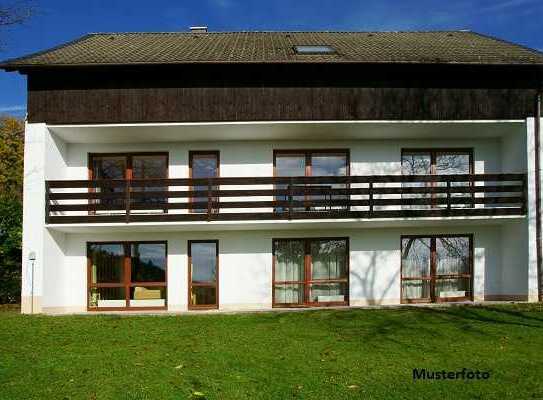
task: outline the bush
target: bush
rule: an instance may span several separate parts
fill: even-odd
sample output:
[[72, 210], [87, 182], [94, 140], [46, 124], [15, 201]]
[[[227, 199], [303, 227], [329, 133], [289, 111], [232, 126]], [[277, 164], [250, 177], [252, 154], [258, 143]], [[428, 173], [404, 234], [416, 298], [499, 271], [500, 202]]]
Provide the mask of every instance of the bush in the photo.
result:
[[20, 301], [21, 282], [21, 253], [22, 231], [22, 205], [19, 199], [14, 199], [0, 198], [0, 304], [13, 303], [17, 303]]

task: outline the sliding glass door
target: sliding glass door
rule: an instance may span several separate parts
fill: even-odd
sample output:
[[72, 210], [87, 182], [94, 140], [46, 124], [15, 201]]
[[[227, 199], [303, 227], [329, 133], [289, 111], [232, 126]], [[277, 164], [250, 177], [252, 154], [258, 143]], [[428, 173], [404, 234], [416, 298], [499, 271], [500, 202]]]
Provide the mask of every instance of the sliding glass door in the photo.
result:
[[473, 296], [472, 284], [473, 246], [473, 239], [471, 235], [442, 235], [438, 236], [404, 236], [401, 240], [402, 263], [401, 272], [401, 282], [402, 302], [406, 303], [429, 302], [439, 302], [472, 300]]
[[[314, 176], [349, 176], [349, 154], [348, 150], [276, 150], [274, 153], [274, 176], [279, 177]], [[331, 194], [281, 196], [277, 196], [275, 200], [312, 201], [339, 200], [349, 198], [345, 195]], [[342, 208], [346, 207], [334, 206], [323, 204], [323, 205], [308, 207], [294, 207], [289, 211], [318, 211]], [[328, 184], [316, 184], [310, 186], [325, 189], [337, 189], [346, 188], [346, 184], [339, 184], [332, 183]], [[276, 185], [276, 189], [302, 188], [308, 185]], [[287, 209], [283, 207], [277, 207], [275, 212], [283, 212]]]
[[[472, 174], [474, 170], [473, 161], [473, 153], [472, 149], [402, 149], [402, 175], [450, 175], [455, 174], [465, 175]], [[403, 209], [417, 209], [444, 208], [448, 206], [438, 201], [447, 197], [446, 193], [439, 193], [429, 194], [423, 193], [421, 194], [403, 194], [401, 198], [410, 199], [431, 199], [430, 204], [420, 205], [405, 205]], [[429, 182], [425, 183], [405, 183], [401, 185], [404, 187], [447, 187], [447, 182]], [[472, 201], [464, 203], [453, 203], [454, 208], [474, 207]], [[451, 197], [470, 198], [470, 193], [453, 193]], [[451, 182], [451, 186], [468, 186], [472, 183], [467, 181], [465, 182]]]
[[331, 305], [348, 305], [349, 293], [348, 277], [349, 271], [348, 264], [349, 260], [348, 239], [344, 238], [318, 238], [314, 239], [278, 239], [273, 241], [273, 306], [284, 307]]
[[113, 242], [109, 243], [88, 243], [87, 247], [88, 265], [88, 310], [139, 308], [140, 309], [155, 308], [166, 308], [166, 300], [167, 246], [166, 242]]
[[[164, 179], [168, 178], [168, 153], [123, 153], [115, 154], [90, 154], [89, 159], [89, 180], [117, 180]], [[167, 186], [152, 186], [132, 187], [133, 193], [130, 200], [131, 212], [138, 212], [137, 210], [144, 210], [146, 205], [166, 204], [166, 197], [158, 195], [148, 196], [143, 192], [150, 192], [159, 193], [165, 191]], [[126, 186], [111, 186], [103, 185], [96, 188], [95, 192], [105, 194], [94, 201], [93, 204], [107, 205], [108, 212], [126, 208], [125, 199]]]

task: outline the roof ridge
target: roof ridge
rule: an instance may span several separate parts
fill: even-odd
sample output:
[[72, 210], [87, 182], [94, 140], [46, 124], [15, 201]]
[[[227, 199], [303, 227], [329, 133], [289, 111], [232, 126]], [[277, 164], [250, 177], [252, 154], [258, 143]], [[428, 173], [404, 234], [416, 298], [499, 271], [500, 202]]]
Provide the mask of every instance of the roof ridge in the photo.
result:
[[146, 35], [144, 34], [185, 35], [228, 34], [251, 33], [262, 33], [279, 34], [300, 33], [304, 34], [311, 33], [330, 33], [353, 34], [361, 34], [396, 33], [477, 33], [473, 31], [464, 29], [460, 29], [456, 30], [407, 30], [371, 31], [359, 31], [337, 30], [321, 30], [315, 31], [303, 30], [299, 31], [291, 30], [284, 31], [280, 30], [276, 31], [272, 30], [258, 30], [222, 31], [215, 31], [194, 33], [189, 31], [140, 31], [118, 32], [92, 32], [87, 34], [87, 36], [94, 35], [130, 35], [139, 34]]

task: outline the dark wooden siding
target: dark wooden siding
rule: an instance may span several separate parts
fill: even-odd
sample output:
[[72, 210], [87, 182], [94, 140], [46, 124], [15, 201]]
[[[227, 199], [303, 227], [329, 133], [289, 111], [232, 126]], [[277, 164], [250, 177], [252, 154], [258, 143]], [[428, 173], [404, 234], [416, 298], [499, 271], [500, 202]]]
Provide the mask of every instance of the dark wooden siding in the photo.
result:
[[286, 120], [452, 120], [475, 119], [523, 119], [533, 113], [533, 102], [538, 71], [530, 68], [447, 66], [361, 66], [351, 65], [239, 66], [209, 65], [197, 66], [87, 69], [56, 71], [29, 71], [28, 118], [30, 122], [45, 122], [53, 124], [161, 122]]

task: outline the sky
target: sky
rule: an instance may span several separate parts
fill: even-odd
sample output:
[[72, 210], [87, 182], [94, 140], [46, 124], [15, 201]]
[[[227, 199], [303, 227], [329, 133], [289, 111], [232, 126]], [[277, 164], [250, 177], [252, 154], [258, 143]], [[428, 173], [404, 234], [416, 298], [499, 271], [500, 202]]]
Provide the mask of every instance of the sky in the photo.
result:
[[[543, 0], [196, 0], [32, 0], [36, 8], [35, 15], [23, 25], [0, 30], [0, 60], [16, 57], [49, 48], [91, 32], [187, 31], [190, 26], [208, 25], [210, 31], [288, 30], [371, 31], [440, 30], [466, 29], [495, 36], [543, 51]], [[0, 114], [26, 115], [26, 78], [18, 73], [0, 71]], [[0, 0], [0, 5], [11, 4], [17, 0]]]

